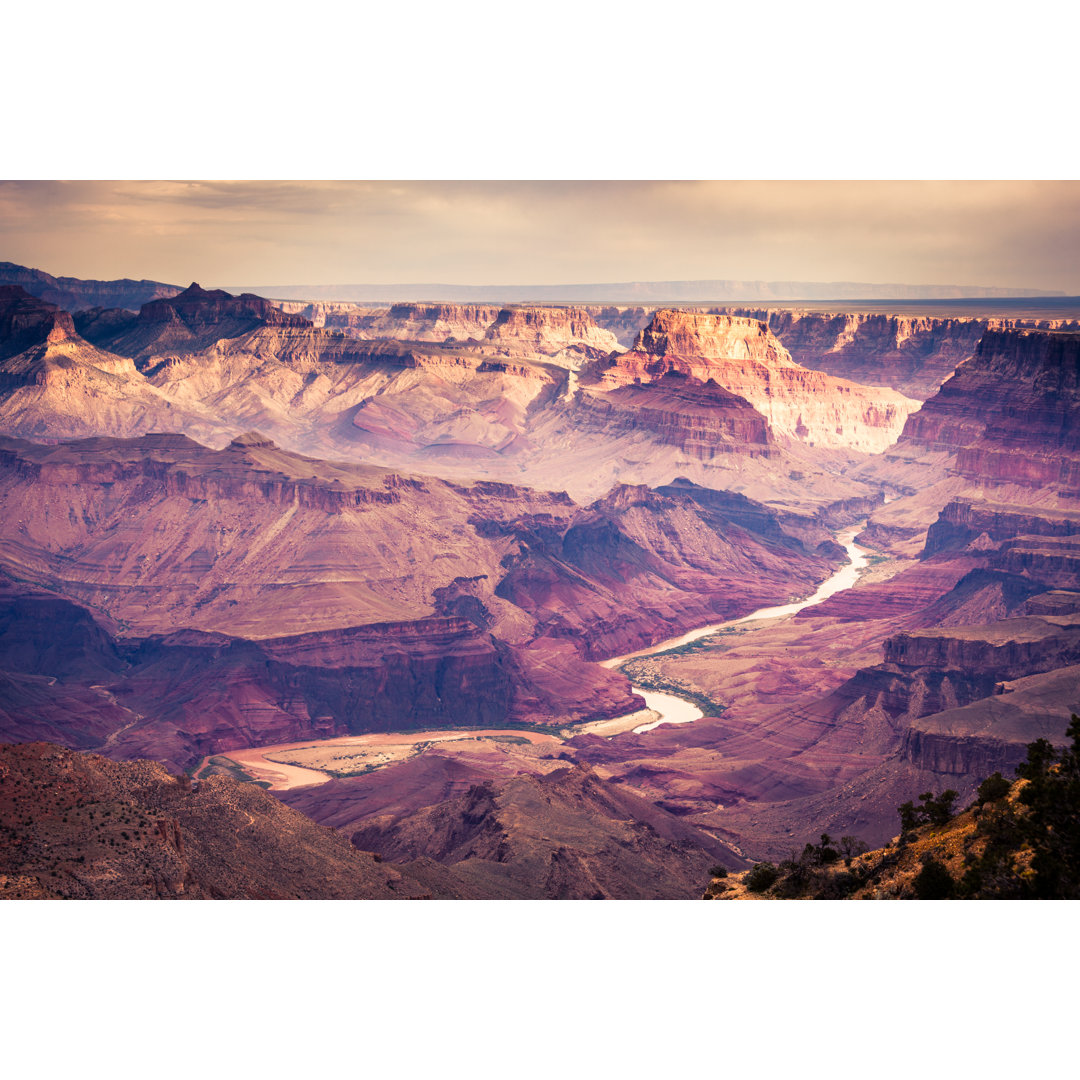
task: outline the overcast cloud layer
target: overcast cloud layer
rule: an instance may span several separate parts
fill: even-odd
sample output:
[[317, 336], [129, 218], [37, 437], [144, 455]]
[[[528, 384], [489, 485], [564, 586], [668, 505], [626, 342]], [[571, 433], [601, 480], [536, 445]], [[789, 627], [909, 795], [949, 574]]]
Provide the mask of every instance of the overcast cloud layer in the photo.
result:
[[0, 182], [0, 258], [58, 275], [105, 279], [133, 277], [183, 284], [301, 284], [444, 282], [456, 284], [544, 284], [711, 278], [952, 284], [1080, 292], [1080, 182], [579, 181], [559, 182], [43, 182]]

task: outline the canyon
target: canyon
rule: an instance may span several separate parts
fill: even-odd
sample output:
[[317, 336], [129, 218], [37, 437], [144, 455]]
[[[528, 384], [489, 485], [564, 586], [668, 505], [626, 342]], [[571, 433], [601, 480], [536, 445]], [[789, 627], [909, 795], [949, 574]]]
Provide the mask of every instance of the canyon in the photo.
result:
[[[1068, 310], [1052, 319], [736, 307], [418, 302], [381, 307], [155, 286], [133, 311], [135, 292], [50, 283], [25, 276], [0, 288], [0, 735], [3, 768], [22, 785], [75, 785], [5, 849], [0, 895], [306, 896], [325, 863], [329, 897], [672, 898], [698, 895], [710, 868], [781, 857], [827, 830], [881, 844], [897, 832], [896, 807], [919, 791], [955, 788], [965, 800], [989, 772], [1014, 769], [1035, 737], [1061, 743], [1080, 685], [1080, 331]], [[138, 839], [66, 834], [58, 818], [81, 802], [178, 823]], [[867, 560], [846, 589], [797, 612], [787, 610], [844, 567], [851, 533]], [[257, 748], [297, 769], [301, 781], [263, 792], [244, 769]], [[642, 691], [691, 701], [701, 717], [676, 725], [648, 710]], [[349, 756], [350, 738], [414, 738], [405, 753]], [[339, 756], [318, 759], [309, 784], [300, 771], [309, 747]], [[311, 855], [299, 875], [283, 869], [298, 843]], [[234, 823], [256, 820], [264, 858]]]

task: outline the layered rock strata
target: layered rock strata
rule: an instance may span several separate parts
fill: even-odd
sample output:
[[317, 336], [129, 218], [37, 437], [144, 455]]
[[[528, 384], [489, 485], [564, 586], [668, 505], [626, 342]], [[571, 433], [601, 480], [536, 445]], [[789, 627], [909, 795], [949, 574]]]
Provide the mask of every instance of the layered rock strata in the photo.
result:
[[174, 296], [150, 301], [142, 306], [137, 316], [125, 319], [107, 312], [93, 311], [80, 320], [81, 332], [96, 344], [123, 355], [142, 358], [156, 354], [175, 352], [189, 352], [204, 348], [223, 338], [237, 337], [259, 326], [304, 328], [312, 326], [309, 321], [297, 315], [286, 314], [269, 301], [252, 294], [232, 295], [222, 290], [205, 290], [193, 282], [187, 289]]
[[1012, 484], [1033, 488], [1054, 487], [1073, 498], [1080, 497], [1080, 333], [1034, 330], [987, 331], [974, 354], [907, 423], [896, 448], [899, 453], [909, 447], [956, 454], [955, 472], [962, 477], [975, 483]]
[[765, 418], [750, 403], [710, 381], [704, 383], [676, 372], [669, 372], [648, 385], [632, 384], [602, 393], [583, 391], [575, 403], [584, 423], [613, 435], [637, 431], [649, 432], [662, 444], [675, 446], [694, 458], [708, 459], [718, 454], [735, 454], [750, 457], [765, 457], [776, 453], [775, 442]]
[[[201, 755], [258, 743], [402, 727], [572, 721], [631, 713], [639, 704], [622, 675], [585, 663], [813, 588], [829, 571], [829, 559], [790, 542], [775, 542], [766, 524], [751, 532], [688, 496], [625, 488], [584, 509], [563, 496], [487, 482], [465, 485], [292, 456], [254, 432], [215, 452], [176, 434], [45, 446], [0, 439], [0, 565], [21, 582], [8, 610], [22, 613], [0, 637], [0, 667], [12, 678], [6, 733], [76, 740], [69, 714], [85, 718], [86, 744], [121, 756], [152, 755], [185, 767]], [[87, 655], [80, 671], [65, 669], [41, 628], [52, 610], [63, 610], [61, 654]], [[94, 611], [101, 625], [87, 625], [85, 611]]]
[[671, 371], [705, 382], [710, 380], [753, 405], [767, 420], [775, 433], [820, 446], [879, 452], [895, 442], [909, 414], [917, 408], [917, 403], [890, 389], [864, 387], [798, 366], [764, 323], [737, 317], [668, 310], [657, 311], [630, 351], [617, 357], [599, 376], [599, 386], [605, 390], [651, 381]]

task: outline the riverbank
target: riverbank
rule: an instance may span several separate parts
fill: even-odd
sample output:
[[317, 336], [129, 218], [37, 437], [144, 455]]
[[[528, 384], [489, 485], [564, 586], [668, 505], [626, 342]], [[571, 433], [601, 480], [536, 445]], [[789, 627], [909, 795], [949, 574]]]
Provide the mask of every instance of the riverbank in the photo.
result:
[[[675, 651], [714, 635], [756, 622], [773, 622], [788, 618], [808, 607], [819, 604], [840, 592], [854, 586], [869, 563], [869, 552], [855, 543], [855, 538], [867, 524], [863, 520], [837, 534], [837, 541], [845, 550], [849, 561], [831, 576], [809, 597], [783, 605], [762, 608], [740, 618], [709, 625], [661, 642], [642, 650], [601, 662], [604, 667], [623, 670], [630, 662]], [[642, 734], [665, 724], [692, 723], [707, 714], [693, 702], [677, 695], [631, 683], [633, 691], [645, 699], [648, 707], [659, 714], [659, 718], [633, 728], [634, 734]], [[626, 672], [632, 680], [633, 672]]]
[[[433, 745], [470, 740], [516, 740], [539, 747], [581, 734], [593, 734], [608, 738], [631, 731], [640, 735], [665, 724], [686, 724], [708, 715], [694, 700], [647, 686], [633, 685], [634, 692], [644, 699], [647, 708], [631, 714], [563, 729], [559, 734], [515, 728], [482, 730], [456, 729], [401, 733], [374, 733], [226, 751], [217, 755], [235, 763], [244, 773], [278, 791], [323, 784], [336, 777], [358, 775], [412, 757]], [[868, 552], [853, 541], [865, 525], [863, 521], [840, 532], [836, 537], [847, 553], [849, 561], [818, 587], [809, 598], [758, 610], [740, 618], [704, 626], [638, 651], [600, 662], [604, 667], [620, 669], [633, 661], [677, 651], [720, 633], [739, 633], [751, 623], [775, 624], [856, 584], [868, 562]], [[199, 776], [212, 760], [207, 756], [192, 775]]]

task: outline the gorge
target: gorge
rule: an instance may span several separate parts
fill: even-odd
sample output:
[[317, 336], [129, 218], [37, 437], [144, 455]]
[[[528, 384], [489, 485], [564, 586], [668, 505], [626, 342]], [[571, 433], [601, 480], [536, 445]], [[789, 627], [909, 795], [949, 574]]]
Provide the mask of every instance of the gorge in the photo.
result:
[[[687, 305], [289, 302], [245, 293], [118, 282], [87, 285], [16, 268], [19, 284], [0, 286], [0, 710], [3, 775], [120, 802], [166, 823], [132, 850], [94, 847], [95, 874], [83, 874], [71, 839], [63, 895], [126, 895], [109, 874], [143, 875], [131, 895], [309, 895], [302, 878], [285, 873], [292, 836], [333, 865], [331, 896], [527, 897], [692, 897], [715, 865], [740, 869], [829, 831], [883, 843], [895, 833], [896, 808], [917, 790], [953, 788], [967, 799], [990, 771], [1013, 768], [1035, 737], [1060, 744], [1080, 691], [1080, 334], [1075, 313], [1047, 319]], [[0, 895], [53, 895], [40, 832], [1, 844]], [[217, 803], [264, 822], [284, 846], [263, 862], [210, 825]], [[220, 868], [233, 857], [252, 869], [230, 876]]]

